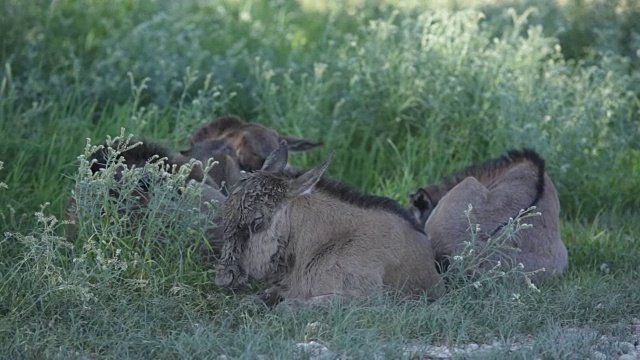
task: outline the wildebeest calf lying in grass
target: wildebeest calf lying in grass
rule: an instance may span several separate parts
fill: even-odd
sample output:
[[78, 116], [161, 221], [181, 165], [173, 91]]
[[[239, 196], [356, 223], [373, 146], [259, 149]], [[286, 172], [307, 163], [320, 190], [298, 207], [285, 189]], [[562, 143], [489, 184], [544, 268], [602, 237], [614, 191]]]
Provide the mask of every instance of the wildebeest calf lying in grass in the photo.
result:
[[[219, 117], [207, 123], [193, 133], [190, 139], [190, 143], [193, 147], [200, 143], [213, 140], [218, 141], [217, 147], [224, 143], [234, 151], [240, 169], [248, 172], [257, 170], [261, 168], [265, 160], [279, 145], [281, 140], [285, 140], [290, 151], [307, 151], [322, 145], [321, 143], [293, 137], [280, 135], [274, 130], [257, 123], [248, 123], [236, 116], [230, 115]], [[218, 152], [229, 152], [223, 151], [218, 148]]]
[[470, 240], [469, 221], [464, 212], [471, 203], [473, 209], [474, 223], [478, 224], [482, 232], [478, 234], [480, 243], [486, 243], [489, 238], [496, 237], [510, 218], [515, 218], [520, 210], [535, 206], [541, 216], [527, 217], [528, 222], [534, 227], [521, 230], [504, 245], [518, 249], [496, 253], [485, 263], [485, 267], [493, 267], [498, 261], [507, 266], [522, 263], [526, 272], [534, 271], [545, 268], [531, 276], [534, 282], [562, 273], [568, 268], [568, 253], [560, 237], [559, 220], [560, 205], [556, 190], [550, 178], [545, 172], [545, 162], [535, 151], [528, 149], [522, 150], [511, 150], [501, 157], [468, 167], [444, 179], [441, 183], [428, 185], [411, 195], [408, 209], [423, 226], [434, 247], [436, 259], [446, 268], [446, 256], [460, 255], [464, 247], [464, 241]]
[[288, 149], [285, 141], [266, 159], [261, 170], [245, 175], [228, 196], [222, 208], [224, 228], [224, 245], [216, 277], [216, 285], [227, 288], [240, 288], [251, 278], [268, 280], [272, 284], [262, 295], [262, 299], [272, 305], [286, 299], [307, 302], [315, 302], [335, 298], [346, 299], [365, 296], [373, 291], [387, 287], [415, 295], [427, 289], [431, 299], [441, 296], [443, 289], [437, 272], [430, 242], [414, 219], [392, 199], [363, 194], [337, 181], [322, 176], [329, 165], [331, 157], [322, 164], [311, 170], [294, 174], [285, 170], [288, 159]]
[[[118, 211], [127, 213], [134, 223], [136, 218], [142, 210], [148, 207], [153, 186], [159, 186], [156, 182], [150, 180], [152, 175], [146, 171], [137, 183], [123, 190], [119, 185], [123, 183], [124, 170], [136, 168], [141, 169], [147, 166], [157, 166], [157, 171], [162, 166], [170, 172], [177, 172], [191, 160], [179, 154], [174, 153], [165, 147], [152, 142], [144, 141], [139, 145], [120, 149], [121, 153], [117, 156], [123, 158], [122, 163], [118, 165], [114, 164], [115, 158], [110, 152], [122, 147], [120, 141], [116, 140], [109, 148], [106, 144], [89, 156], [87, 160], [91, 162], [90, 170], [93, 175], [112, 166], [116, 167], [113, 173], [115, 184], [108, 189], [110, 199], [127, 205], [118, 206]], [[193, 180], [204, 183], [201, 195], [201, 207], [206, 202], [216, 202], [220, 204], [224, 202], [225, 198], [217, 189], [214, 181], [205, 173], [200, 165], [194, 164], [187, 177], [186, 182]], [[75, 239], [77, 231], [77, 223], [78, 219], [76, 207], [76, 194], [68, 199], [65, 208], [67, 220], [72, 220], [67, 229], [67, 236], [71, 239]], [[213, 248], [219, 248], [222, 238], [222, 227], [216, 226], [208, 230], [208, 236]], [[161, 157], [167, 159], [165, 163], [160, 162]], [[76, 188], [76, 192], [80, 189]]]

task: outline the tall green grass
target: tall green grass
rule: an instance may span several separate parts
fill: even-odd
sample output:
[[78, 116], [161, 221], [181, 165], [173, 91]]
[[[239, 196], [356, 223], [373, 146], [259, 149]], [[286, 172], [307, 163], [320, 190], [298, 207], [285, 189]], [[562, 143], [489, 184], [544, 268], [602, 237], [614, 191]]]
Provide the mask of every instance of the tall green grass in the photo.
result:
[[[335, 352], [358, 358], [406, 356], [402, 346], [409, 343], [527, 342], [531, 344], [507, 355], [521, 358], [590, 356], [586, 349], [618, 354], [599, 335], [631, 339], [627, 321], [640, 313], [638, 223], [640, 176], [639, 30], [633, 16], [639, 12], [637, 1], [414, 2], [400, 5], [387, 1], [310, 2], [264, 1], [27, 1], [3, 0], [0, 30], [1, 83], [0, 92], [0, 179], [8, 188], [0, 188], [0, 226], [4, 234], [0, 246], [0, 346], [7, 358], [202, 358], [223, 353], [233, 358], [291, 357], [295, 343], [316, 338]], [[91, 179], [82, 168], [87, 137], [94, 145], [122, 132], [155, 139], [175, 149], [186, 148], [189, 133], [206, 120], [228, 112], [276, 128], [280, 133], [324, 141], [323, 149], [291, 156], [294, 166], [317, 164], [331, 148], [337, 152], [329, 173], [368, 192], [389, 196], [406, 203], [409, 193], [469, 163], [497, 156], [510, 147], [532, 146], [544, 156], [562, 202], [562, 235], [570, 254], [570, 270], [566, 276], [543, 285], [539, 292], [499, 285], [487, 292], [453, 292], [434, 304], [388, 297], [367, 299], [353, 305], [304, 310], [294, 316], [273, 312], [244, 299], [244, 295], [221, 292], [214, 286], [208, 265], [194, 255], [194, 246], [204, 239], [203, 226], [194, 226], [193, 198], [160, 191], [157, 206], [145, 219], [139, 234], [125, 234], [113, 226], [123, 219], [99, 214], [109, 198], [94, 196], [108, 189], [108, 172]], [[62, 222], [64, 203], [78, 183], [86, 185], [85, 210], [78, 241], [68, 243]], [[506, 349], [494, 349], [486, 357], [507, 357]], [[167, 205], [178, 217], [165, 219]], [[312, 336], [308, 323], [320, 322]]]

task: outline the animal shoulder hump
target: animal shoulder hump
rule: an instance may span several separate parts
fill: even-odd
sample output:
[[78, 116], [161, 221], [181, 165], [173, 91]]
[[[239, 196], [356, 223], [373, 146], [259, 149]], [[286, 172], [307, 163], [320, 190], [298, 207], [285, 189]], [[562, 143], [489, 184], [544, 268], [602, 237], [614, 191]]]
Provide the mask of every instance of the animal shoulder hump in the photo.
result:
[[366, 194], [347, 184], [324, 175], [316, 185], [318, 190], [334, 198], [360, 208], [379, 210], [395, 215], [406, 222], [419, 232], [424, 232], [416, 220], [410, 215], [408, 211], [404, 208], [396, 201], [388, 197], [370, 194]]

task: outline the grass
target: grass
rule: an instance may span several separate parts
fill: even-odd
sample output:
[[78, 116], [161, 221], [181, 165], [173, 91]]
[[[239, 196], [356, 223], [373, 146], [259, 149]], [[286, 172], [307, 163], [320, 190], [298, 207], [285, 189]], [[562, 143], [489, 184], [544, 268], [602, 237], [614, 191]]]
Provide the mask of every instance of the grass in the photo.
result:
[[[231, 358], [289, 358], [295, 354], [295, 343], [317, 339], [336, 353], [353, 358], [407, 358], [404, 345], [413, 344], [528, 343], [512, 352], [495, 347], [480, 358], [585, 358], [596, 350], [613, 357], [621, 352], [600, 336], [634, 342], [628, 323], [640, 314], [638, 215], [640, 179], [640, 74], [638, 59], [640, 30], [634, 18], [640, 11], [638, 1], [439, 1], [396, 4], [390, 1], [307, 2], [232, 0], [222, 1], [33, 1], [2, 0], [0, 110], [0, 181], [8, 186], [0, 189], [2, 240], [0, 244], [0, 347], [5, 358], [206, 358], [224, 353]], [[233, 295], [216, 289], [210, 268], [197, 257], [195, 248], [203, 239], [207, 216], [194, 214], [196, 186], [178, 196], [178, 179], [171, 180], [134, 234], [126, 232], [128, 219], [98, 213], [115, 205], [104, 195], [109, 173], [94, 178], [85, 173], [82, 157], [89, 137], [93, 145], [122, 133], [156, 139], [175, 149], [186, 148], [188, 134], [202, 122], [228, 112], [274, 127], [281, 133], [324, 141], [324, 149], [292, 155], [293, 165], [306, 166], [320, 162], [331, 148], [337, 151], [329, 173], [368, 192], [389, 196], [405, 204], [411, 191], [469, 163], [496, 156], [511, 147], [534, 146], [547, 160], [547, 169], [558, 190], [562, 207], [562, 237], [569, 251], [570, 269], [565, 276], [541, 285], [539, 293], [519, 284], [453, 291], [435, 303], [401, 300], [391, 295], [363, 300], [355, 305], [306, 309], [293, 316], [265, 309], [245, 299], [250, 291]], [[77, 242], [68, 242], [62, 221], [64, 204], [77, 184], [85, 186], [86, 214]], [[175, 216], [167, 219], [167, 205]]]

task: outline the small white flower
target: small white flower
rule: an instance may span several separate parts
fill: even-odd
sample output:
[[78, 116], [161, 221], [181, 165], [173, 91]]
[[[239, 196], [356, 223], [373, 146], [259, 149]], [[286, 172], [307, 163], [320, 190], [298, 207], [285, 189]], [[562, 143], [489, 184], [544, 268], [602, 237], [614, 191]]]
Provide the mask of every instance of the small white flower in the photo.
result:
[[537, 287], [531, 280], [528, 276], [524, 279], [526, 279], [526, 282], [529, 288], [537, 292], [541, 292], [540, 291]]
[[241, 11], [239, 15], [239, 19], [244, 22], [247, 22], [251, 21], [252, 18], [250, 13], [247, 11]]
[[322, 78], [325, 71], [327, 67], [327, 64], [325, 63], [315, 63], [314, 66], [314, 75], [317, 80], [319, 80]]
[[263, 78], [268, 81], [275, 75], [275, 73], [271, 68], [263, 73]]

